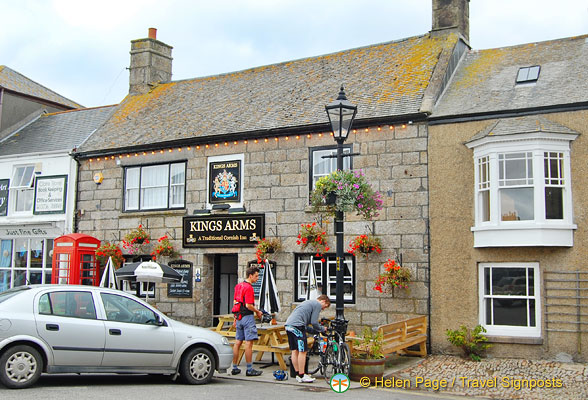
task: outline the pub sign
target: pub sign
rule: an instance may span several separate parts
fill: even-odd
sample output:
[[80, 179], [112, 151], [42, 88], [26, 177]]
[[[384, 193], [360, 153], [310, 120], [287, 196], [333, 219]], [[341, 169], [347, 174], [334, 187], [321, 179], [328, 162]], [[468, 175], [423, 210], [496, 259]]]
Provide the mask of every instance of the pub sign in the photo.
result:
[[231, 160], [227, 161], [210, 162], [209, 166], [209, 204], [229, 203], [240, 202], [241, 198], [241, 184], [240, 180], [241, 174], [241, 160]]
[[264, 214], [241, 214], [229, 215], [192, 216], [184, 217], [183, 222], [183, 248], [200, 247], [252, 247], [256, 245], [258, 241], [265, 237], [265, 218]]

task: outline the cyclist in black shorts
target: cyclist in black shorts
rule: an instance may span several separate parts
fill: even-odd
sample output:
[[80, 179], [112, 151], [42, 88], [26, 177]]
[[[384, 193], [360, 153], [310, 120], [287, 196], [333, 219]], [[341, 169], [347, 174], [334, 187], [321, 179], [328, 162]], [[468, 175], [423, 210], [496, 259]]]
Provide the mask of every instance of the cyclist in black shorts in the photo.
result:
[[285, 328], [287, 333], [289, 343], [289, 347], [292, 352], [291, 358], [293, 366], [297, 373], [296, 379], [298, 382], [311, 383], [316, 379], [305, 373], [306, 356], [308, 349], [306, 331], [306, 326], [312, 325], [315, 331], [323, 332], [327, 329], [319, 324], [319, 313], [330, 306], [330, 298], [326, 295], [321, 295], [315, 300], [307, 300], [298, 305], [292, 313], [287, 319]]

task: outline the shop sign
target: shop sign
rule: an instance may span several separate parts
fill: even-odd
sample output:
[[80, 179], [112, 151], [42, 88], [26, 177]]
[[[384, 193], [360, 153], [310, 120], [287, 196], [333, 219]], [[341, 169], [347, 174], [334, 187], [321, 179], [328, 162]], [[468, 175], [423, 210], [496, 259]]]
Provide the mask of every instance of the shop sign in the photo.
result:
[[1, 179], [0, 182], [0, 216], [6, 216], [8, 207], [7, 208], [8, 203], [9, 187], [9, 179]]
[[53, 237], [57, 237], [63, 234], [62, 230], [56, 227], [37, 227], [33, 226], [27, 227], [18, 227], [2, 226], [0, 229], [0, 238], [14, 238], [35, 237], [40, 238]]
[[229, 203], [240, 202], [241, 182], [240, 183], [241, 171], [241, 160], [232, 160], [228, 161], [211, 162], [209, 165], [209, 204]]
[[67, 190], [67, 175], [60, 176], [50, 176], [36, 177], [35, 190], [34, 214], [56, 214], [65, 213], [66, 198]]
[[265, 218], [264, 214], [252, 214], [232, 215], [193, 216], [183, 218], [183, 248], [198, 247], [251, 247], [256, 245], [265, 235]]

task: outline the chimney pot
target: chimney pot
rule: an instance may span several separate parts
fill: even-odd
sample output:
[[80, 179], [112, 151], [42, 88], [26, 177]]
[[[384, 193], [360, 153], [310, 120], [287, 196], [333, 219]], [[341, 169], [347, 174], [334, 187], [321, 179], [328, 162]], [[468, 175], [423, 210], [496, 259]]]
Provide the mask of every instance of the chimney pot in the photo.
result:
[[148, 31], [148, 38], [152, 39], [156, 39], [157, 31], [157, 29], [155, 28], [149, 28]]

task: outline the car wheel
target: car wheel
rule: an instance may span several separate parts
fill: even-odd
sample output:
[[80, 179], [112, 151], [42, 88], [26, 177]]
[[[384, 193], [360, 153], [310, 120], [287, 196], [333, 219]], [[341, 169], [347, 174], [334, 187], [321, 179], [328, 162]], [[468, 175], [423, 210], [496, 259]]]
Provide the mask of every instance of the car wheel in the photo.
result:
[[0, 382], [7, 387], [17, 389], [29, 387], [36, 383], [40, 376], [43, 369], [43, 361], [39, 352], [32, 347], [25, 345], [20, 345], [7, 349], [0, 357]]
[[213, 376], [215, 369], [215, 360], [210, 351], [204, 348], [194, 348], [185, 353], [180, 364], [180, 374], [185, 382], [189, 384], [204, 384], [210, 382]]

